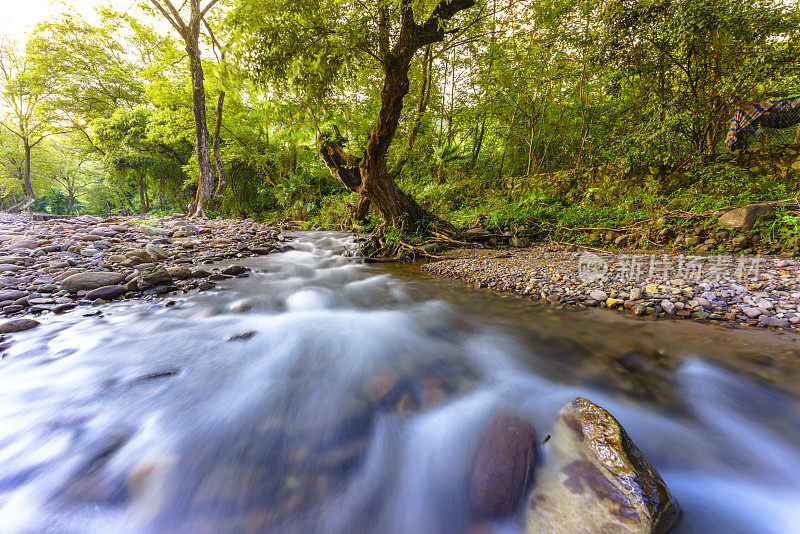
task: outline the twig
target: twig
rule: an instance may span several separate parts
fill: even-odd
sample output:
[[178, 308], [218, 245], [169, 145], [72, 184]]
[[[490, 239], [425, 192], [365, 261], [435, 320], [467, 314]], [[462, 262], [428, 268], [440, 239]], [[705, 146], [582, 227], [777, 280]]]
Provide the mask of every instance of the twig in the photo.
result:
[[552, 242], [564, 246], [573, 246], [585, 249], [602, 254], [613, 255], [613, 253], [605, 250], [578, 244], [575, 243], [561, 242], [553, 240]]

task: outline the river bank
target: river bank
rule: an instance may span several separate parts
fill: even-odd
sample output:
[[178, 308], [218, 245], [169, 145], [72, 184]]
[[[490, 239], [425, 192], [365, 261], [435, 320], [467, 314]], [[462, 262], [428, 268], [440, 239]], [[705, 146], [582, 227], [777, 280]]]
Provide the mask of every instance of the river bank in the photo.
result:
[[797, 329], [800, 324], [800, 268], [796, 259], [739, 255], [681, 255], [671, 251], [604, 250], [553, 244], [506, 250], [461, 248], [449, 251], [442, 259], [424, 265], [423, 269], [429, 273], [463, 280], [479, 288], [511, 292], [556, 304], [584, 307], [599, 307], [659, 318], [685, 318], [723, 322], [749, 326]]
[[227, 259], [268, 254], [284, 250], [284, 238], [277, 229], [248, 220], [227, 219], [209, 220], [189, 220], [180, 215], [157, 218], [84, 216], [44, 221], [31, 220], [24, 216], [0, 215], [0, 319], [0, 334], [28, 329], [38, 324], [31, 316], [52, 313], [62, 313], [82, 305], [98, 305], [113, 300], [139, 298], [149, 299], [211, 289], [221, 280], [235, 276], [248, 276], [243, 267], [205, 267]]
[[[0, 446], [0, 518], [7, 533], [50, 531], [67, 533], [254, 532], [461, 532], [512, 533], [592, 531], [593, 526], [637, 521], [637, 531], [667, 532], [676, 516], [658, 510], [684, 510], [677, 532], [785, 532], [793, 522], [797, 492], [798, 397], [767, 384], [772, 377], [798, 385], [790, 336], [760, 331], [730, 331], [698, 323], [650, 322], [593, 309], [579, 310], [532, 306], [524, 299], [474, 290], [439, 276], [420, 276], [416, 264], [366, 264], [341, 254], [356, 242], [352, 236], [327, 232], [293, 233], [292, 251], [237, 260], [251, 275], [220, 280], [216, 291], [191, 292], [170, 305], [139, 299], [100, 308], [102, 316], [83, 317], [83, 308], [45, 318], [39, 327], [14, 335], [0, 374], [0, 415], [6, 435]], [[495, 478], [492, 466], [512, 464], [511, 477]], [[732, 371], [732, 362], [741, 360], [752, 372]], [[659, 494], [638, 492], [642, 479]]]

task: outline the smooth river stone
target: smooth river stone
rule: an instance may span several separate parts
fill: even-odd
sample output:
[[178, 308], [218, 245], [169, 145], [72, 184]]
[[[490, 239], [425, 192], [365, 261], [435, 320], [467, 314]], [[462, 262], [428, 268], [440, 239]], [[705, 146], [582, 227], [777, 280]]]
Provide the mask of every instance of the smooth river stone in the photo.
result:
[[548, 444], [545, 462], [535, 473], [536, 483], [529, 495], [526, 511], [526, 534], [594, 534], [599, 533], [640, 534], [669, 532], [677, 523], [682, 513], [659, 474], [649, 464], [616, 419], [604, 409], [583, 398], [578, 398], [562, 408]]
[[148, 252], [144, 249], [136, 249], [131, 251], [130, 251], [125, 254], [126, 258], [130, 259], [134, 258], [138, 258], [144, 261], [144, 262], [151, 263], [155, 262], [157, 258], [153, 256]]
[[531, 474], [536, 456], [536, 435], [533, 427], [526, 421], [510, 415], [499, 415], [494, 417], [490, 423], [480, 449], [472, 476], [470, 487], [470, 502], [472, 509], [480, 515], [494, 516], [512, 513], [516, 509]]
[[85, 296], [88, 300], [92, 300], [102, 299], [108, 301], [112, 300], [126, 293], [128, 287], [119, 285], [108, 285], [89, 291]]
[[32, 249], [37, 248], [38, 242], [33, 240], [20, 240], [6, 247], [10, 250]]
[[84, 273], [75, 274], [64, 279], [61, 283], [60, 288], [74, 293], [80, 291], [88, 291], [110, 285], [115, 285], [120, 283], [127, 277], [123, 274], [110, 272], [82, 272]]
[[139, 289], [145, 289], [154, 286], [169, 284], [172, 282], [172, 277], [166, 269], [163, 266], [157, 265], [140, 271], [136, 280], [137, 280]]
[[163, 248], [153, 244], [148, 244], [143, 248], [148, 254], [154, 258], [159, 260], [163, 260], [169, 258], [169, 255]]
[[146, 235], [153, 236], [169, 236], [172, 232], [168, 230], [161, 228], [154, 227], [146, 224], [142, 224], [138, 226], [138, 230], [142, 233]]
[[182, 266], [173, 266], [166, 269], [169, 274], [175, 279], [181, 280], [191, 278], [191, 271], [188, 267]]
[[19, 299], [26, 297], [28, 293], [23, 291], [8, 289], [0, 290], [0, 301], [12, 300], [11, 301]]
[[14, 319], [1, 324], [0, 325], [0, 334], [3, 334], [19, 332], [31, 329], [39, 325], [40, 323], [32, 319], [22, 318], [20, 319]]

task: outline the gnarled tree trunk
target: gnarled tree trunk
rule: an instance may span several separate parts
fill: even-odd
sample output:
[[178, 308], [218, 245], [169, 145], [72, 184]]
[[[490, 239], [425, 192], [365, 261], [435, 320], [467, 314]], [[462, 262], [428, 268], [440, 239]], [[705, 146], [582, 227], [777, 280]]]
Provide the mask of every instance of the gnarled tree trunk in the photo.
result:
[[396, 176], [388, 171], [386, 155], [397, 130], [403, 107], [403, 99], [409, 91], [409, 72], [411, 60], [419, 49], [432, 43], [441, 41], [445, 36], [444, 23], [457, 13], [474, 5], [475, 0], [442, 0], [434, 9], [430, 17], [422, 24], [415, 22], [411, 0], [402, 0], [401, 5], [401, 21], [399, 33], [393, 46], [389, 43], [389, 17], [384, 8], [380, 13], [379, 56], [383, 64], [384, 82], [381, 94], [381, 109], [368, 137], [363, 157], [358, 158], [344, 151], [344, 139], [335, 128], [332, 133], [322, 134], [318, 137], [318, 149], [322, 159], [334, 177], [338, 178], [348, 190], [357, 192], [368, 199], [384, 220], [384, 225], [398, 227], [406, 231], [416, 231], [424, 228], [432, 215], [421, 207], [412, 196], [400, 190], [395, 181]]

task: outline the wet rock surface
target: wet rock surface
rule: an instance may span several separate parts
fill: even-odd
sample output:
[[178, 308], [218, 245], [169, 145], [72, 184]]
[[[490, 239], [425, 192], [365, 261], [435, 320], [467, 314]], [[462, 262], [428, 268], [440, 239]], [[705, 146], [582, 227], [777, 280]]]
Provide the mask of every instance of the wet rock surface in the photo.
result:
[[667, 533], [676, 525], [681, 515], [679, 508], [659, 474], [653, 469], [616, 419], [605, 410], [585, 399], [579, 397], [561, 410], [547, 446], [546, 459], [536, 473], [536, 483], [527, 499], [526, 518], [526, 530], [527, 534], [556, 533], [568, 534], [605, 532], [610, 533]]
[[470, 503], [473, 511], [480, 515], [494, 516], [512, 513], [516, 508], [532, 473], [536, 455], [536, 435], [533, 427], [528, 422], [510, 415], [499, 415], [494, 417], [490, 423], [480, 449], [470, 484]]

